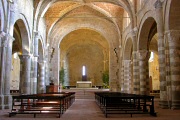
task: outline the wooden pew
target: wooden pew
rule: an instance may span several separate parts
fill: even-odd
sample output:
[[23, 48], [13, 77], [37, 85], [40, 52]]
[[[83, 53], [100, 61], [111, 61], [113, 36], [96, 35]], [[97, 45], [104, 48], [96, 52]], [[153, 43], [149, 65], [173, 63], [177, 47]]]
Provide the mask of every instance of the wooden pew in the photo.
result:
[[[62, 93], [46, 93], [42, 94], [24, 95], [12, 96], [12, 109], [10, 113], [9, 112], [9, 117], [13, 116], [17, 114], [34, 114], [34, 117], [36, 117], [36, 114], [58, 114], [59, 116], [59, 118], [74, 101], [75, 97], [75, 92], [66, 93], [62, 92], [64, 93], [60, 92]], [[18, 101], [20, 102], [17, 102]]]
[[156, 114], [154, 110], [154, 96], [141, 95], [129, 94], [117, 92], [95, 92], [95, 99], [97, 103], [101, 109], [104, 114], [105, 114], [106, 118], [108, 114], [130, 114], [132, 118], [132, 114], [149, 114], [153, 116], [156, 116]]

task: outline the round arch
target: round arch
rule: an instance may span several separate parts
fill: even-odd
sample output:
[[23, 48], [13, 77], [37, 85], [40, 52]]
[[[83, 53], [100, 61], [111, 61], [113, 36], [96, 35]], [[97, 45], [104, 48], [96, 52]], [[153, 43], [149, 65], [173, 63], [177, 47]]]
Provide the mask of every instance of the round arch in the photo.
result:
[[15, 22], [19, 28], [22, 41], [22, 54], [29, 54], [30, 52], [30, 36], [28, 31], [30, 30], [28, 29], [27, 28], [27, 27], [25, 23], [22, 19], [19, 19]]
[[1, 4], [0, 5], [0, 31], [3, 31], [4, 25], [4, 16], [3, 9], [1, 8], [3, 8]]
[[125, 54], [123, 56], [123, 60], [131, 60], [132, 54], [133, 45], [132, 40], [133, 39], [129, 38], [125, 41], [124, 50], [123, 54]]
[[141, 25], [139, 32], [137, 45], [139, 50], [149, 50], [148, 45], [149, 41], [152, 37], [154, 35], [151, 35], [151, 29], [156, 23], [155, 19], [153, 17], [149, 17], [145, 19], [144, 19]]
[[180, 5], [179, 7], [180, 1], [178, 0], [168, 0], [166, 4], [166, 9], [164, 10], [166, 10], [164, 14], [165, 16], [165, 28], [166, 32], [168, 30], [180, 30], [180, 16], [179, 18], [180, 11], [179, 13], [180, 9]]
[[45, 59], [44, 54], [45, 56], [44, 50], [44, 48], [45, 50], [44, 45], [42, 41], [42, 38], [41, 38], [37, 41], [39, 41], [38, 44], [38, 52], [39, 58], [38, 56], [38, 61], [44, 61], [44, 57]]

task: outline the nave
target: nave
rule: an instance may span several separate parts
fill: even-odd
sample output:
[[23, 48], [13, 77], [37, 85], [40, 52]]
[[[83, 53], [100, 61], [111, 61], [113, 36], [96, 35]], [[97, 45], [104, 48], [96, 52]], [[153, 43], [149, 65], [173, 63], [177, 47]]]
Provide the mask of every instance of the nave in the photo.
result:
[[120, 120], [118, 119], [125, 120], [179, 120], [180, 118], [180, 110], [163, 109], [159, 107], [158, 102], [159, 102], [159, 98], [155, 98], [155, 110], [157, 113], [157, 117], [154, 117], [147, 114], [133, 114], [132, 117], [128, 114], [123, 114], [117, 115], [111, 114], [113, 115], [108, 115], [108, 118], [106, 118], [98, 106], [93, 98], [89, 98], [81, 96], [81, 99], [80, 96], [78, 98], [76, 97], [75, 101], [67, 110], [61, 117], [62, 118], [56, 118], [59, 117], [53, 114], [40, 114], [35, 117], [37, 118], [33, 118], [33, 115], [31, 114], [19, 114], [10, 118], [8, 116], [8, 112], [11, 111], [7, 109], [3, 111], [2, 109], [0, 112], [0, 120], [30, 120], [34, 119], [38, 120], [51, 120], [55, 119], [66, 120], [105, 120], [103, 119], [110, 120]]

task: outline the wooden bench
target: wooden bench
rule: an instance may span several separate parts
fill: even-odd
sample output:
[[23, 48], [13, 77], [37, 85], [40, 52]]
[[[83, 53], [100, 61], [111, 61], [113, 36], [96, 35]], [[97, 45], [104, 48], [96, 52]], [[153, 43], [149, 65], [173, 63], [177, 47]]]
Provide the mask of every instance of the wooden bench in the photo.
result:
[[9, 112], [9, 117], [13, 116], [17, 114], [34, 114], [34, 117], [36, 117], [36, 114], [58, 114], [59, 116], [59, 118], [74, 101], [75, 97], [75, 92], [71, 92], [65, 93], [66, 92], [62, 92], [60, 93], [51, 93], [27, 95], [24, 95], [12, 96], [12, 109], [10, 113]]
[[97, 103], [107, 118], [108, 113], [109, 114], [130, 114], [132, 118], [132, 114], [149, 114], [153, 116], [156, 116], [156, 114], [154, 110], [154, 96], [140, 95], [130, 94], [115, 92], [95, 92], [95, 98]]

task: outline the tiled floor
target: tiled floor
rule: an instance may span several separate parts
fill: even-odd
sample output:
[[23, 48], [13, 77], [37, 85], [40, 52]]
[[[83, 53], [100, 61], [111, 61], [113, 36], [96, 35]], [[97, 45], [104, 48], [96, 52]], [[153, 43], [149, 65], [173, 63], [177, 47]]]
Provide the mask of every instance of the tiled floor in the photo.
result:
[[8, 115], [9, 110], [0, 111], [0, 120], [30, 120], [34, 119], [39, 120], [52, 120], [56, 119], [65, 120], [180, 120], [180, 110], [176, 110], [164, 109], [159, 108], [157, 104], [158, 104], [158, 100], [156, 98], [156, 107], [155, 109], [157, 113], [157, 117], [155, 117], [145, 114], [147, 115], [133, 115], [132, 119], [129, 114], [125, 115], [109, 115], [108, 118], [106, 118], [97, 105], [94, 99], [76, 99], [72, 106], [60, 117], [62, 118], [57, 118], [57, 116], [55, 115], [47, 115], [45, 114], [41, 115], [37, 115], [37, 118], [33, 118], [33, 115], [21, 115], [19, 114], [15, 116], [9, 118]]

